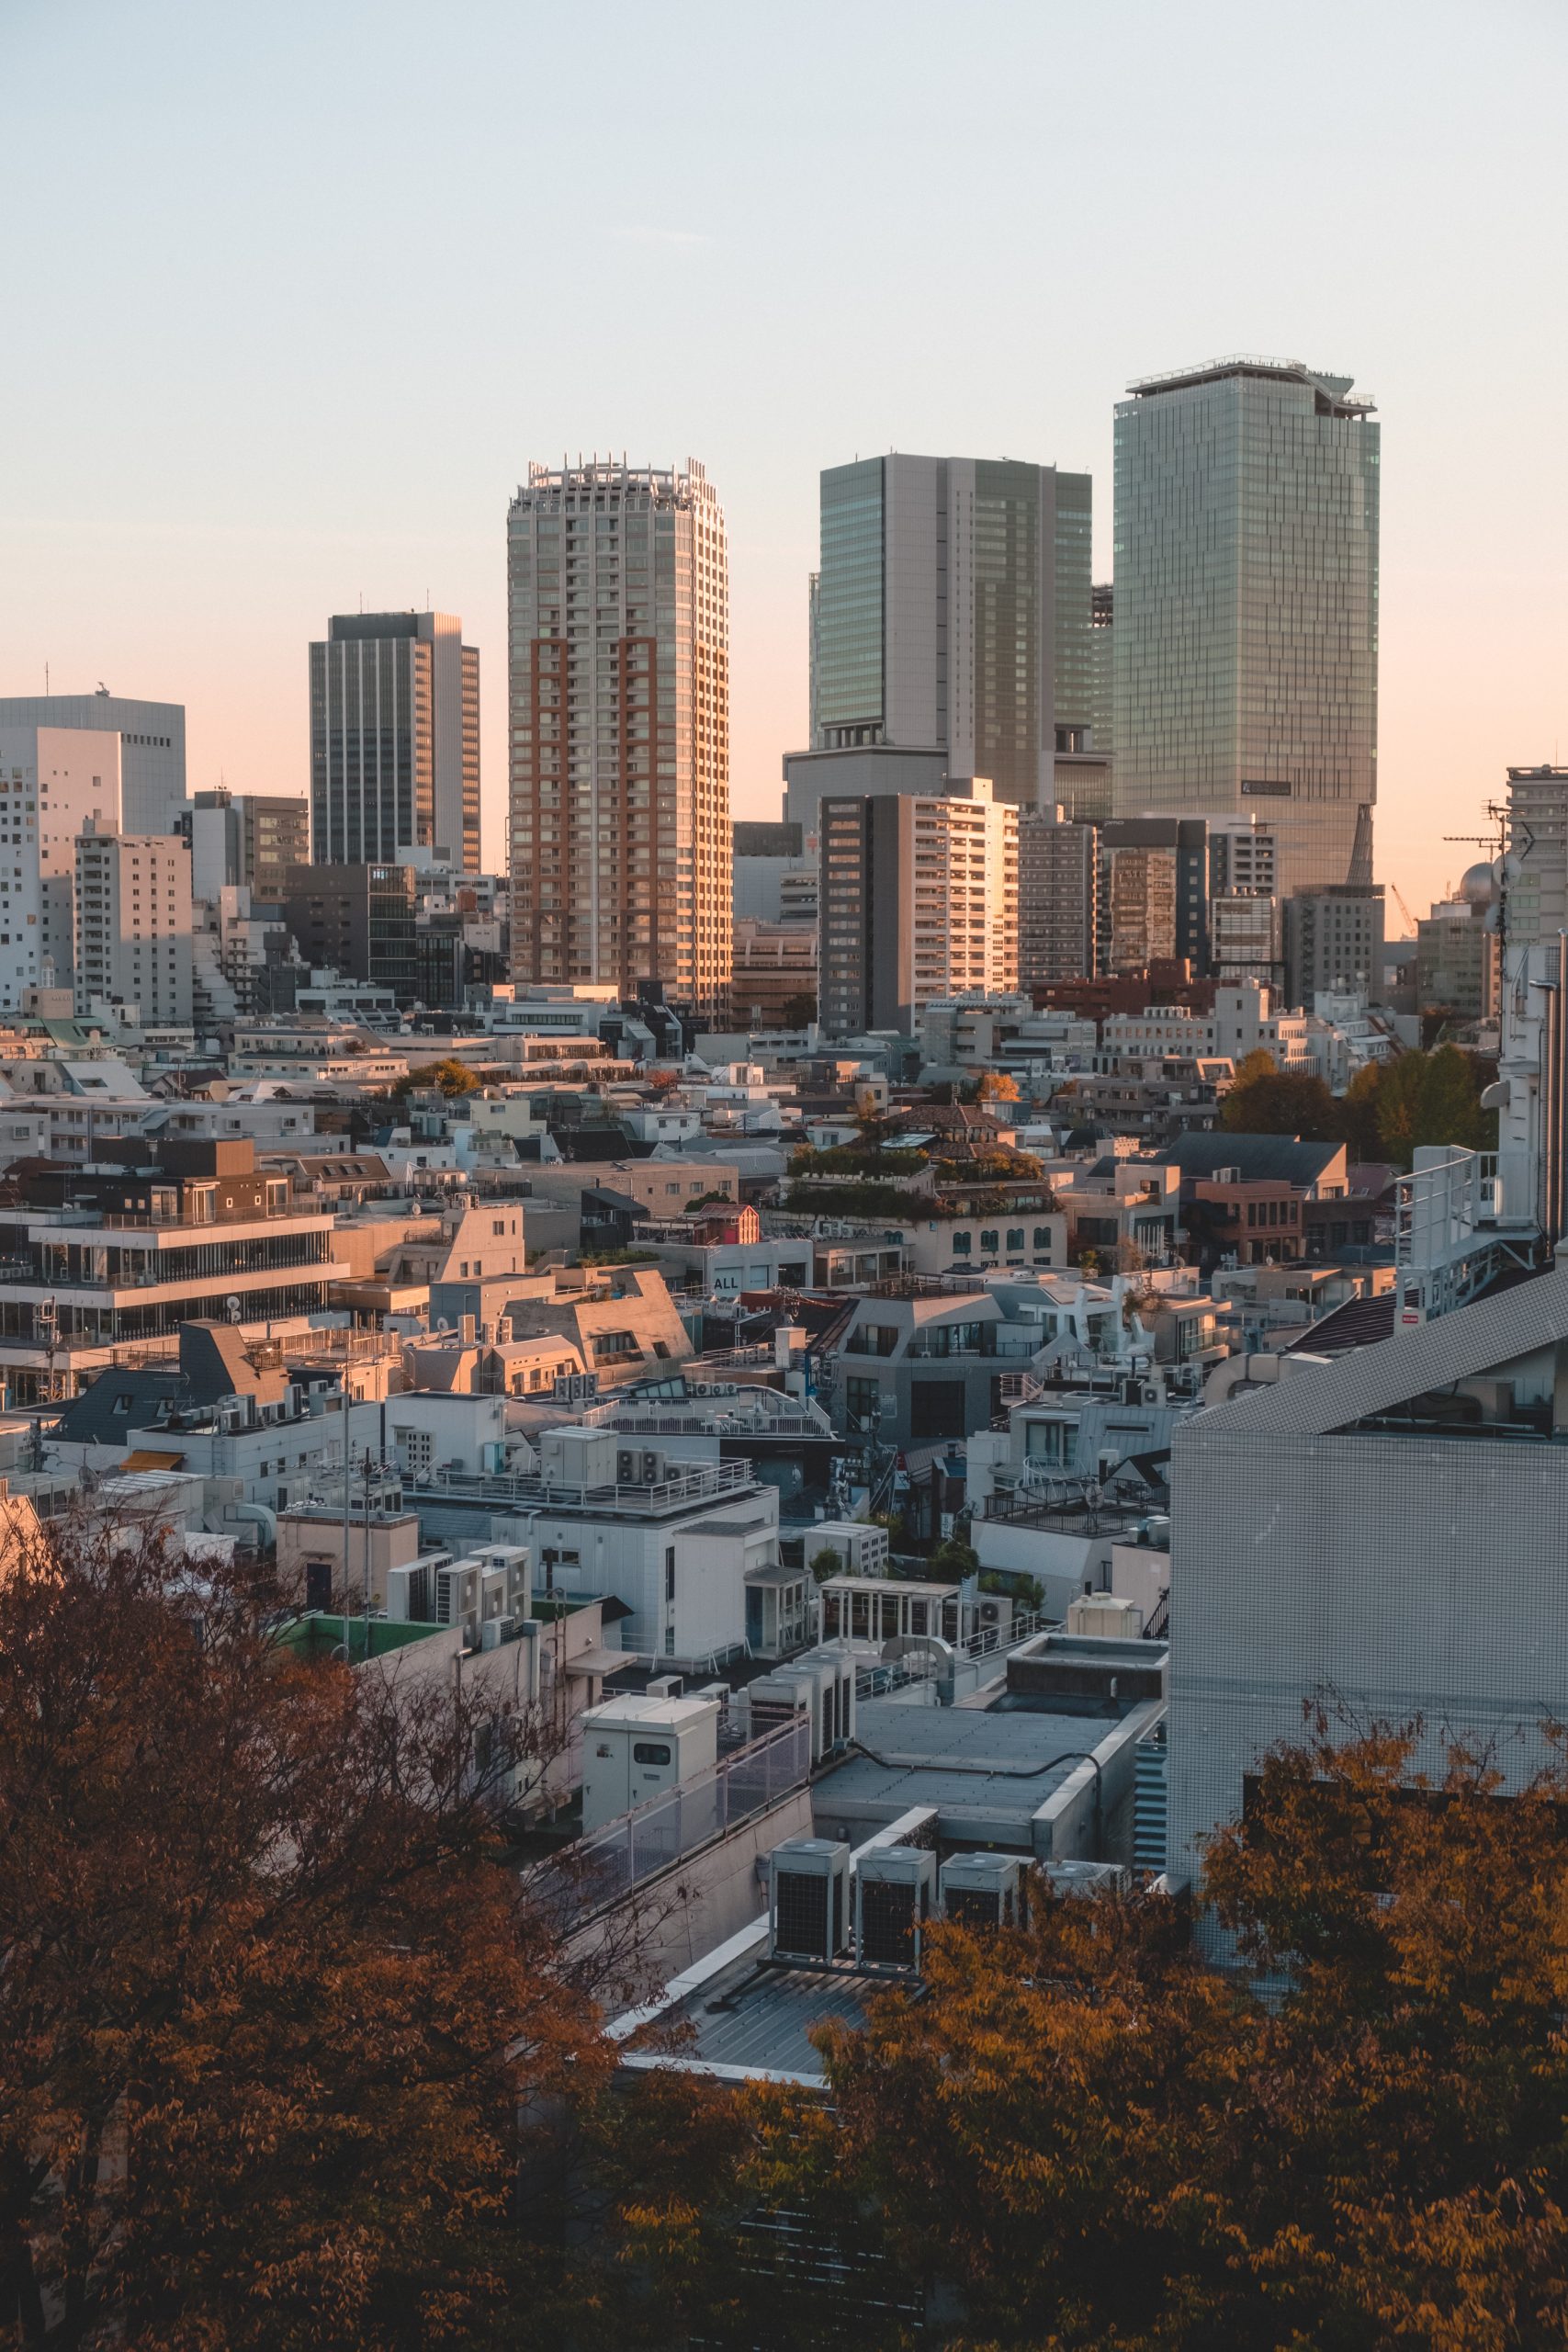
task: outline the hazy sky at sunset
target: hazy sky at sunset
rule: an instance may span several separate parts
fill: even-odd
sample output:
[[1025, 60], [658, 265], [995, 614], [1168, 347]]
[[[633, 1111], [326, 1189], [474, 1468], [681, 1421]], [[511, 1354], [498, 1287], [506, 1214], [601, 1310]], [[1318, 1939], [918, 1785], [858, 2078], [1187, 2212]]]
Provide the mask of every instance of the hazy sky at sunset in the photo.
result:
[[1129, 377], [1234, 351], [1285, 354], [1350, 374], [1377, 399], [1384, 433], [1379, 869], [1420, 911], [1471, 854], [1440, 837], [1472, 831], [1506, 763], [1568, 754], [1565, 192], [1557, 121], [1568, 51], [1562, 0], [1281, 5], [841, 0], [648, 6], [339, 0], [0, 0], [5, 318], [0, 390], [0, 694], [110, 687], [187, 703], [192, 784], [304, 790], [306, 643], [333, 610], [425, 603], [460, 613], [483, 658], [486, 855], [503, 854], [505, 506], [529, 458], [621, 448], [641, 463], [703, 458], [727, 511], [731, 551], [732, 799], [737, 815], [776, 813], [780, 753], [805, 731], [805, 577], [815, 558], [817, 469], [888, 447], [1087, 465], [1094, 473], [1100, 574], [1110, 569], [1111, 405]]

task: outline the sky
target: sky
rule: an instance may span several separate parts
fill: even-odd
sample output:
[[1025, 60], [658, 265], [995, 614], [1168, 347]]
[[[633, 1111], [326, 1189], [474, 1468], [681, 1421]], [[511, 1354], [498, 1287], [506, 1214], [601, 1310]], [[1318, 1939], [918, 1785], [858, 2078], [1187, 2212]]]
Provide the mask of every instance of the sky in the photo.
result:
[[1382, 652], [1377, 871], [1418, 913], [1462, 871], [1507, 766], [1568, 752], [1565, 200], [1551, 108], [1568, 62], [1564, 0], [1281, 5], [1212, 0], [1032, 1], [792, 0], [792, 6], [333, 0], [0, 0], [5, 338], [0, 356], [0, 695], [110, 688], [187, 705], [190, 785], [303, 793], [307, 768], [306, 646], [333, 612], [426, 605], [458, 613], [481, 650], [486, 859], [504, 856], [505, 513], [530, 460], [610, 450], [660, 466], [700, 458], [727, 511], [731, 570], [732, 810], [776, 815], [782, 755], [806, 734], [806, 578], [816, 559], [818, 469], [888, 447], [1086, 466], [1095, 476], [1097, 577], [1110, 576], [1112, 405], [1130, 379], [1234, 351], [1287, 356], [1355, 377], [1382, 422]]

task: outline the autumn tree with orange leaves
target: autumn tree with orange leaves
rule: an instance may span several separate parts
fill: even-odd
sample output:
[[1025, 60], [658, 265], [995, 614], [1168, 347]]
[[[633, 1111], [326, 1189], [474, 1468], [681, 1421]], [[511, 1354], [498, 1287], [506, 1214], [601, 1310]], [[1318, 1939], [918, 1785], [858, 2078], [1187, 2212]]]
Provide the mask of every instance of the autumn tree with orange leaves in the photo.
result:
[[[160, 2352], [318, 2352], [470, 2344], [511, 2301], [519, 2109], [546, 2113], [565, 2087], [587, 2096], [603, 2074], [591, 1994], [567, 1963], [555, 1925], [521, 1895], [496, 1811], [502, 1777], [530, 1727], [434, 1679], [417, 1688], [290, 1651], [254, 1578], [220, 1567], [191, 1577], [153, 1535], [122, 1551], [79, 1524], [9, 1549], [0, 1572], [0, 2341], [39, 2346], [158, 2346]], [[523, 2344], [535, 2295], [519, 2302], [509, 2339]]]
[[1507, 1800], [1491, 1761], [1454, 1748], [1437, 1786], [1420, 1777], [1415, 1731], [1339, 1733], [1323, 1719], [1262, 1764], [1247, 1819], [1213, 1841], [1202, 1894], [1235, 1964], [1222, 1971], [1196, 1949], [1183, 1907], [1160, 1895], [1062, 1901], [1040, 1889], [1028, 1929], [986, 1937], [951, 1926], [933, 1930], [921, 1986], [880, 1996], [864, 2030], [823, 2028], [828, 2098], [754, 2091], [728, 2103], [728, 2157], [628, 2213], [664, 2326], [673, 2303], [706, 2338], [754, 2346], [911, 2342], [892, 2294], [847, 2302], [808, 2276], [769, 2215], [803, 2215], [808, 2241], [877, 2258], [927, 2309], [926, 2343], [1068, 2352], [1543, 2352], [1568, 2340], [1568, 1893], [1563, 1859], [1568, 1776], [1556, 1767]]

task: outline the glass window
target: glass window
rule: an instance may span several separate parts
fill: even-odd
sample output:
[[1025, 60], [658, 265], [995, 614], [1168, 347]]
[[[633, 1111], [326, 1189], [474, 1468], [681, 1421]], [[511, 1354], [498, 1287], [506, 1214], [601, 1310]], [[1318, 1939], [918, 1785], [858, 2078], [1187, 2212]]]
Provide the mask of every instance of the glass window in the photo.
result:
[[671, 1759], [671, 1749], [669, 1744], [660, 1742], [646, 1741], [634, 1743], [633, 1751], [633, 1762], [647, 1765], [668, 1765]]

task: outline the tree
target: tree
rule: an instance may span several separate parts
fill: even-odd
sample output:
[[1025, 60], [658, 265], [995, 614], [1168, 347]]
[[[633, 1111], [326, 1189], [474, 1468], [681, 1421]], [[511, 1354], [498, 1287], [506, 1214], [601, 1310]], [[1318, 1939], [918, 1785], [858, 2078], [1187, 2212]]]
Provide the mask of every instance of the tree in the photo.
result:
[[[1568, 2037], [1562, 2030], [1568, 1775], [1557, 1760], [1525, 1792], [1505, 1801], [1492, 1759], [1452, 1746], [1431, 1780], [1419, 1770], [1418, 1727], [1343, 1729], [1319, 1717], [1259, 1764], [1245, 1817], [1213, 1838], [1201, 1893], [1236, 1962], [1224, 1973], [1195, 1949], [1183, 1906], [1161, 1894], [1062, 1900], [1036, 1881], [1027, 1929], [980, 1934], [949, 1923], [929, 1930], [922, 1986], [874, 1998], [865, 2028], [818, 2027], [829, 2085], [825, 2105], [770, 2089], [731, 2109], [728, 2184], [706, 2183], [709, 2214], [681, 2221], [667, 2188], [637, 2224], [655, 2277], [688, 2307], [737, 2293], [736, 2236], [747, 2201], [802, 2215], [826, 2236], [852, 2226], [858, 2254], [886, 2256], [896, 2276], [941, 2284], [958, 2300], [964, 2345], [1107, 2352], [1377, 2352], [1404, 2343], [1438, 2352], [1545, 2352], [1568, 2328]], [[830, 2340], [789, 2311], [783, 2272], [761, 2278], [747, 2343]], [[904, 2340], [872, 2320], [859, 2333], [867, 2346]]]
[[840, 1552], [831, 1545], [824, 1545], [814, 1554], [809, 1564], [813, 1577], [818, 1583], [821, 1584], [843, 1572], [844, 1563]]
[[[1338, 1104], [1323, 1080], [1314, 1074], [1280, 1071], [1266, 1054], [1246, 1056], [1232, 1087], [1223, 1099], [1218, 1124], [1224, 1132], [1296, 1136], [1305, 1141], [1338, 1141], [1342, 1122]], [[1268, 1069], [1254, 1067], [1263, 1061]]]
[[481, 1091], [483, 1081], [468, 1066], [455, 1057], [447, 1057], [407, 1072], [393, 1082], [390, 1091], [395, 1098], [405, 1098], [412, 1091], [434, 1089], [449, 1099]]
[[987, 1069], [980, 1078], [976, 1091], [976, 1101], [981, 1103], [995, 1102], [1017, 1102], [1020, 1099], [1020, 1090], [1016, 1080], [1009, 1073]]
[[1487, 1134], [1487, 1114], [1482, 1111], [1473, 1067], [1469, 1057], [1451, 1045], [1442, 1045], [1423, 1057], [1416, 1110], [1414, 1140], [1416, 1145], [1455, 1145], [1479, 1151], [1495, 1139]]
[[797, 991], [784, 1001], [781, 1010], [781, 1023], [786, 1028], [807, 1027], [818, 1019], [818, 999], [811, 991]]
[[383, 2352], [467, 2341], [468, 2322], [495, 2300], [516, 2162], [516, 2112], [604, 2074], [588, 1994], [563, 1962], [550, 1917], [521, 1895], [494, 1808], [506, 1774], [532, 1735], [523, 1713], [482, 1705], [444, 1674], [412, 1681], [304, 1656], [279, 1640], [269, 1591], [254, 1576], [203, 1562], [199, 1580], [152, 1535], [121, 1549], [78, 1523], [8, 1548], [0, 1571], [0, 2308], [28, 2345], [312, 2352], [354, 2346]]
[[930, 1578], [936, 1581], [957, 1582], [977, 1574], [979, 1566], [977, 1555], [973, 1546], [962, 1539], [945, 1538], [937, 1544], [928, 1556], [927, 1570]]

